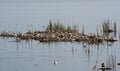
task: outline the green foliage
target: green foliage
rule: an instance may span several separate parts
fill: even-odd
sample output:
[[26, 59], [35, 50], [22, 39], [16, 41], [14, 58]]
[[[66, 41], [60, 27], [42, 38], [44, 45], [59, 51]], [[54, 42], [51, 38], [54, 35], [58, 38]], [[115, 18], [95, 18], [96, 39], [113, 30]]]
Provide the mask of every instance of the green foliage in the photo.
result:
[[73, 25], [75, 26], [72, 27], [68, 25], [67, 27], [63, 25], [63, 24], [58, 21], [53, 24], [51, 20], [50, 21], [46, 29], [46, 31], [54, 32], [58, 31], [65, 32], [65, 31], [70, 32], [77, 32], [77, 26]]
[[67, 27], [67, 31], [70, 32], [71, 32], [72, 29], [71, 26], [68, 25]]
[[112, 23], [114, 24], [114, 37], [116, 37], [117, 31], [117, 29], [116, 22]]
[[85, 26], [83, 26], [82, 29], [82, 35], [85, 35]]
[[53, 26], [52, 25], [52, 21], [50, 19], [49, 24], [46, 29], [48, 31], [52, 31]]
[[77, 32], [78, 30], [76, 25], [73, 25], [73, 29], [72, 27], [73, 32]]

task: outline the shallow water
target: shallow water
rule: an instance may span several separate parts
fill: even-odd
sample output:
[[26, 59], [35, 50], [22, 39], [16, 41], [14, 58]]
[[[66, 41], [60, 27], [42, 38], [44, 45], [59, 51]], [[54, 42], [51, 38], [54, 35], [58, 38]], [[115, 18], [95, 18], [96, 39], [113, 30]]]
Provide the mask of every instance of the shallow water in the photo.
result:
[[[119, 47], [119, 42], [114, 43], [112, 46], [107, 46], [107, 44], [103, 44], [98, 46], [96, 45], [88, 45], [87, 47], [83, 47], [82, 44], [83, 43], [72, 42], [68, 42], [50, 43], [42, 43], [35, 41], [23, 41], [18, 43], [14, 42], [11, 42], [11, 39], [1, 39], [0, 42], [1, 43], [0, 50], [0, 70], [3, 71], [29, 71], [27, 70], [31, 71], [35, 70], [36, 71], [42, 70], [40, 71], [71, 71], [75, 70], [77, 71], [82, 70], [89, 71], [93, 71], [100, 67], [101, 63], [103, 62], [107, 64], [108, 61], [111, 56], [111, 55], [115, 57], [116, 57], [115, 63], [116, 62], [120, 62]], [[116, 71], [119, 71], [120, 69], [120, 67], [116, 65]], [[54, 61], [58, 61], [58, 63], [56, 64], [54, 64]]]
[[[14, 41], [14, 39], [9, 38], [0, 38], [0, 71], [82, 71], [80, 70], [89, 71], [95, 71], [100, 67], [103, 62], [109, 67], [111, 67], [110, 62], [115, 62], [115, 65], [116, 71], [120, 71], [120, 66], [117, 65], [117, 63], [120, 63], [120, 58], [119, 51], [120, 41], [114, 43], [110, 46], [106, 43], [98, 45], [88, 45], [85, 42], [84, 45], [87, 45], [86, 47], [83, 47], [83, 43], [79, 42], [71, 42], [43, 43], [36, 41], [32, 40], [28, 41], [22, 41], [17, 43], [12, 41]], [[117, 32], [119, 32], [120, 23], [119, 19], [120, 17], [119, 13], [120, 13], [119, 7], [120, 3], [120, 1], [91, 1], [93, 2], [87, 1], [83, 1], [81, 2], [66, 2], [54, 3], [50, 2], [36, 3], [0, 3], [0, 32], [4, 31], [3, 30], [15, 32], [17, 33], [20, 32], [24, 33], [30, 29], [37, 30], [44, 30], [43, 26], [47, 26], [47, 24], [49, 24], [50, 19], [55, 22], [59, 20], [61, 22], [65, 25], [74, 25], [72, 24], [78, 25], [80, 32], [82, 27], [84, 24], [85, 26], [85, 33], [90, 33], [90, 32], [94, 33], [96, 32], [96, 28], [100, 28], [101, 24], [104, 20], [108, 19], [112, 22], [117, 22]], [[110, 61], [111, 57], [113, 57], [113, 61]], [[56, 63], [55, 65], [54, 61], [58, 61], [57, 65]], [[117, 37], [118, 39], [118, 35], [117, 33]]]

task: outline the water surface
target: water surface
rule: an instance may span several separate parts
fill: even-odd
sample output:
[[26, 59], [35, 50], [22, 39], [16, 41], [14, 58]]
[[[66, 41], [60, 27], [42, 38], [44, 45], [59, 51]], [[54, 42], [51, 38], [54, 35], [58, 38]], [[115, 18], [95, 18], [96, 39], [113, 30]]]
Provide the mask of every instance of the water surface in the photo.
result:
[[[109, 62], [111, 57], [116, 58], [114, 62], [119, 63], [120, 61], [119, 49], [120, 43], [119, 41], [114, 43], [110, 46], [107, 45], [107, 43], [101, 44], [99, 46], [95, 45], [87, 45], [87, 47], [83, 47], [81, 42], [67, 42], [47, 43], [42, 43], [37, 41], [29, 40], [31, 41], [27, 41], [17, 42], [19, 43], [14, 42], [13, 43], [14, 39], [9, 38], [0, 38], [0, 71], [82, 71], [80, 70], [89, 71], [94, 71], [98, 69], [101, 65], [102, 62], [106, 63], [107, 66], [110, 66]], [[59, 21], [63, 23], [65, 25], [73, 25], [73, 24], [78, 26], [80, 32], [83, 25], [85, 26], [85, 33], [94, 33], [96, 32], [96, 28], [100, 28], [101, 24], [104, 20], [109, 20], [112, 22], [117, 22], [117, 32], [119, 32], [120, 22], [119, 20], [120, 16], [120, 11], [119, 9], [120, 5], [120, 1], [82, 1], [80, 2], [44, 2], [40, 3], [40, 2], [36, 3], [28, 2], [30, 3], [24, 2], [16, 2], [18, 3], [6, 2], [0, 3], [0, 32], [5, 31], [3, 30], [19, 33], [17, 32], [21, 32], [24, 33], [30, 29], [37, 30], [44, 30], [46, 29], [42, 27], [44, 26], [48, 26], [46, 25], [49, 24], [49, 20], [51, 20], [54, 22]], [[120, 71], [120, 67], [116, 65], [116, 71]], [[54, 61], [58, 61], [58, 64], [54, 64]], [[118, 35], [117, 33], [117, 37], [118, 39]]]

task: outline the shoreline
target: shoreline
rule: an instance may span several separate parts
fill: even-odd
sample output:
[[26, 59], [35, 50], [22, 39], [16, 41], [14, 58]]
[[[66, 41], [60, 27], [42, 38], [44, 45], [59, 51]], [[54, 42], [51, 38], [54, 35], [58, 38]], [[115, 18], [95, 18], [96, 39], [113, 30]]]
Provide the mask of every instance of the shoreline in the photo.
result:
[[111, 38], [105, 37], [101, 35], [97, 35], [92, 33], [87, 35], [85, 34], [84, 34], [77, 32], [66, 32], [68, 31], [64, 32], [58, 31], [54, 32], [46, 31], [37, 31], [33, 32], [27, 32], [23, 34], [20, 33], [18, 34], [6, 32], [2, 32], [0, 35], [0, 37], [14, 38], [15, 39], [20, 40], [18, 41], [25, 40], [34, 40], [42, 42], [74, 42], [72, 41], [77, 42], [86, 42], [90, 44], [99, 44], [105, 42], [103, 41], [108, 42], [113, 42], [118, 41], [118, 40], [112, 37]]
[[77, 28], [77, 26], [73, 25], [72, 27], [68, 25], [67, 27], [65, 26], [61, 23], [59, 21], [54, 23], [51, 21], [49, 21], [49, 23], [45, 31], [33, 31], [29, 30], [28, 32], [24, 33], [14, 33], [3, 31], [4, 32], [0, 33], [0, 37], [14, 38], [17, 40], [15, 41], [28, 40], [34, 40], [42, 42], [74, 42], [72, 41], [77, 42], [86, 42], [90, 44], [99, 44], [105, 42], [109, 42], [114, 43], [112, 42], [119, 41], [115, 38], [108, 35], [111, 33], [114, 33], [115, 37], [116, 35], [116, 23], [114, 22], [112, 27], [114, 28], [112, 30], [111, 27], [111, 23], [110, 25], [111, 21], [110, 23], [108, 19], [106, 22], [105, 20], [103, 24], [102, 25], [102, 29], [103, 27], [102, 31], [103, 31], [101, 36], [98, 32], [98, 29], [96, 34], [93, 33], [87, 34], [84, 33], [85, 27], [82, 28], [82, 32], [80, 33]]

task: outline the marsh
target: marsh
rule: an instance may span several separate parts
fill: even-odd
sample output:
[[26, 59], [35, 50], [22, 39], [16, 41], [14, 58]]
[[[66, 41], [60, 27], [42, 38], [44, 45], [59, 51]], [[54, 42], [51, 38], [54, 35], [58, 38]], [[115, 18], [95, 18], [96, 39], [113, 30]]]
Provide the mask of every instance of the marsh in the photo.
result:
[[[111, 22], [116, 22], [117, 26], [116, 25], [117, 30], [116, 39], [117, 37], [118, 41], [114, 43], [110, 43], [111, 44], [111, 46], [107, 45], [110, 44], [108, 43], [104, 43], [97, 45], [90, 44], [89, 46], [86, 42], [58, 42], [46, 43], [42, 43], [38, 41], [32, 40], [27, 41], [25, 40], [18, 42], [11, 42], [16, 40], [12, 38], [0, 38], [0, 71], [84, 71], [94, 71], [101, 67], [101, 63], [105, 63], [107, 67], [112, 67], [111, 63], [115, 63], [114, 67], [116, 71], [119, 71], [120, 69], [119, 65], [117, 65], [120, 61], [120, 55], [119, 49], [120, 51], [119, 45], [120, 47], [119, 36], [120, 18], [120, 8], [119, 10], [120, 5], [120, 1], [116, 0], [115, 1], [109, 0], [104, 0], [99, 1], [95, 0], [90, 1], [86, 0], [85, 1], [81, 0], [80, 1], [74, 0], [76, 1], [70, 1], [66, 0], [66, 1], [62, 0], [58, 2], [53, 0], [51, 1], [46, 1], [48, 0], [43, 1], [39, 1], [35, 0], [36, 1], [30, 0], [28, 3], [28, 0], [24, 1], [22, 0], [18, 2], [19, 1], [13, 0], [10, 1], [6, 0], [1, 0], [0, 3], [0, 33], [4, 31], [10, 32], [21, 33], [25, 33], [29, 30], [33, 31], [37, 30], [41, 30], [44, 31], [50, 20], [54, 22], [58, 21], [62, 23], [66, 26], [71, 25], [69, 26], [76, 25], [78, 29], [81, 33], [82, 31], [82, 27], [84, 27], [83, 31], [87, 34], [91, 33], [95, 33], [99, 32], [99, 34], [103, 34], [101, 32], [102, 26], [101, 28], [102, 23], [106, 20], [108, 20]], [[109, 35], [113, 36], [115, 35], [111, 34]], [[57, 61], [59, 63], [57, 63], [53, 61]]]

